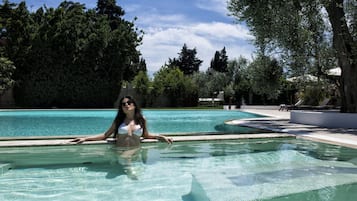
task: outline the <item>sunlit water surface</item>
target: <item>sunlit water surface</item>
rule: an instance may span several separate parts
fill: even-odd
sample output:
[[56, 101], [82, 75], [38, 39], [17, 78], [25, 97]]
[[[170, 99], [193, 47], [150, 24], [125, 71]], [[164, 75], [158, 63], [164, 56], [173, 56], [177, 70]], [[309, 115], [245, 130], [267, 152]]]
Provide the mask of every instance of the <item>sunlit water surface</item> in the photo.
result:
[[[0, 111], [0, 137], [39, 136], [79, 135], [84, 135], [102, 133], [106, 131], [110, 126], [116, 114], [116, 110], [15, 110], [13, 111]], [[245, 133], [258, 132], [254, 129], [227, 125], [223, 124], [226, 120], [262, 117], [254, 114], [237, 111], [215, 110], [144, 110], [143, 113], [148, 122], [148, 130], [152, 133], [159, 133], [168, 135], [177, 134], [208, 133], [213, 132], [236, 133]]]
[[117, 148], [112, 145], [79, 145], [59, 146], [0, 148], [0, 200], [4, 201], [21, 200], [32, 201], [51, 200], [55, 201], [72, 200], [116, 200], [195, 201], [261, 200], [318, 201], [353, 201], [357, 196], [357, 151], [353, 149], [288, 138], [279, 139], [241, 140], [237, 141], [179, 142], [169, 145], [162, 143], [144, 143], [140, 149], [125, 150]]

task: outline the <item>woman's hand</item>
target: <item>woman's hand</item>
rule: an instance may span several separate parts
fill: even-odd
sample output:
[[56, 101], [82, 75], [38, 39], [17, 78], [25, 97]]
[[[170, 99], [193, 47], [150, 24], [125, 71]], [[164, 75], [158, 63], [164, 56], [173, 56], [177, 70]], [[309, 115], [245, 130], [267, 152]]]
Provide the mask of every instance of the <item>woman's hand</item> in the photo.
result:
[[72, 142], [79, 144], [82, 143], [88, 139], [85, 138], [76, 138], [72, 140], [69, 141]]
[[168, 144], [172, 144], [173, 143], [173, 139], [171, 138], [170, 138], [163, 136], [160, 135], [160, 137], [159, 135], [157, 139], [161, 141], [167, 142]]
[[131, 136], [132, 136], [132, 135], [135, 130], [135, 124], [133, 121], [129, 123], [131, 124], [128, 125], [128, 135]]

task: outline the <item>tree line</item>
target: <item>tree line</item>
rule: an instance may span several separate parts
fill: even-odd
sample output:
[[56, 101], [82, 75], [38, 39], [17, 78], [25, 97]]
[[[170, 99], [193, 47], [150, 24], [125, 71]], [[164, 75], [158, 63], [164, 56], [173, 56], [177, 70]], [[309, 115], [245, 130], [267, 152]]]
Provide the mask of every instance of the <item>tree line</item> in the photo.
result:
[[[330, 68], [340, 67], [342, 72], [336, 83], [339, 87], [341, 106], [341, 112], [357, 113], [357, 40], [357, 5], [355, 0], [277, 0], [255, 1], [230, 0], [228, 3], [228, 9], [231, 15], [239, 22], [245, 22], [255, 37], [254, 43], [258, 50], [259, 55], [273, 56], [281, 63], [289, 74], [299, 76], [309, 74], [318, 77], [318, 81], [322, 78], [328, 78], [326, 72]], [[320, 90], [328, 85], [320, 84]], [[322, 91], [317, 89], [316, 92]]]
[[[276, 104], [281, 101], [286, 101], [284, 94], [288, 92], [287, 87], [283, 88], [282, 82], [285, 82], [282, 78], [283, 72], [282, 66], [279, 65], [277, 61], [268, 57], [260, 57], [251, 62], [247, 59], [243, 57], [230, 60], [226, 54], [226, 47], [219, 51], [217, 50], [214, 55], [207, 70], [203, 71], [198, 70], [203, 61], [196, 57], [197, 52], [195, 48], [191, 49], [184, 44], [177, 58], [169, 58], [167, 63], [162, 66], [159, 71], [155, 73], [151, 80], [145, 72], [140, 72], [131, 83], [137, 92], [143, 96], [143, 106], [155, 106], [155, 101], [159, 96], [163, 95], [168, 98], [169, 102], [168, 106], [197, 106], [199, 97], [206, 98], [213, 98], [217, 96], [220, 91], [224, 91], [224, 100], [226, 104], [234, 104], [238, 105], [242, 104], [242, 100], [246, 100], [246, 104]], [[296, 90], [295, 88], [289, 91]]]
[[141, 70], [145, 70], [146, 66], [137, 48], [141, 43], [143, 33], [135, 27], [134, 22], [130, 22], [123, 19], [124, 11], [121, 7], [116, 5], [114, 1], [98, 0], [96, 9], [86, 9], [83, 4], [64, 1], [56, 8], [41, 7], [31, 14], [28, 10], [25, 2], [15, 4], [5, 0], [0, 7], [1, 37], [2, 44], [0, 48], [1, 58], [1, 67], [8, 75], [12, 74], [11, 79], [3, 80], [1, 84], [4, 88], [13, 85], [16, 104], [25, 107], [112, 107], [120, 91], [122, 81], [131, 79]]
[[[296, 91], [302, 91], [311, 104], [317, 104], [324, 96], [328, 96], [328, 87], [332, 82], [339, 87], [342, 112], [357, 112], [356, 29], [356, 5], [354, 1], [344, 0], [323, 1], [294, 0], [282, 1], [275, 0], [263, 1], [244, 1], [232, 0], [228, 1], [229, 14], [238, 20], [246, 23], [255, 38], [253, 42], [257, 48], [256, 55], [251, 62], [242, 56], [231, 60], [227, 57], [225, 47], [214, 54], [207, 71], [199, 71], [202, 60], [196, 57], [197, 52], [195, 48], [191, 49], [184, 44], [177, 58], [170, 58], [151, 79], [147, 75], [145, 62], [137, 48], [141, 44], [144, 33], [135, 27], [135, 20], [130, 22], [123, 19], [124, 11], [114, 0], [98, 0], [96, 9], [87, 9], [82, 4], [63, 1], [58, 8], [40, 8], [32, 14], [28, 11], [24, 2], [17, 5], [5, 0], [0, 7], [1, 36], [0, 41], [1, 92], [10, 86], [14, 86], [16, 103], [20, 106], [43, 107], [111, 107], [116, 99], [124, 82], [131, 82], [137, 91], [144, 96], [145, 106], [152, 106], [157, 96], [166, 95], [170, 101], [170, 106], [196, 106], [198, 97], [212, 97], [219, 91], [225, 91], [226, 100], [234, 99], [236, 104], [241, 104], [243, 100], [251, 104], [263, 104], [294, 103], [292, 98]], [[287, 77], [307, 75], [317, 76], [319, 81], [307, 84], [303, 81], [294, 83], [286, 81]], [[326, 72], [337, 66], [342, 67], [342, 75], [338, 79], [329, 77]]]
[[132, 82], [136, 88], [145, 98], [145, 106], [151, 106], [154, 98], [164, 94], [170, 101], [170, 106], [196, 106], [198, 97], [212, 97], [219, 91], [225, 90], [226, 97], [236, 97], [237, 101], [250, 90], [250, 84], [244, 85], [242, 80], [246, 80], [242, 73], [248, 63], [246, 59], [242, 58], [238, 61], [229, 61], [225, 47], [215, 53], [210, 66], [206, 72], [198, 71], [203, 61], [196, 57], [197, 52], [195, 48], [191, 49], [184, 44], [177, 58], [170, 58], [155, 75], [154, 81], [147, 77], [145, 60], [141, 57], [137, 48], [141, 43], [144, 33], [135, 27], [134, 22], [130, 22], [123, 19], [125, 12], [114, 0], [108, 1], [98, 0], [96, 9], [86, 9], [83, 4], [64, 1], [56, 8], [41, 7], [34, 12], [29, 12], [25, 2], [15, 4], [5, 0], [0, 7], [1, 37], [1, 44], [0, 49], [1, 57], [0, 64], [2, 72], [1, 92], [8, 88], [13, 86], [16, 105], [24, 107], [112, 107], [120, 91], [122, 84], [126, 82]]

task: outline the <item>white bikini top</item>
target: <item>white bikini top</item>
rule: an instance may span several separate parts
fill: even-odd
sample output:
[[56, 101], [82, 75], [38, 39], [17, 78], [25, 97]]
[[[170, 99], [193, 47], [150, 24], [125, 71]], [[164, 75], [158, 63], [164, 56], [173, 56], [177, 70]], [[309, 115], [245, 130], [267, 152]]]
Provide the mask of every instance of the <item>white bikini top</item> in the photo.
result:
[[[119, 127], [118, 132], [120, 134], [128, 134], [128, 131], [129, 125], [128, 125], [123, 122]], [[143, 130], [140, 125], [135, 125], [134, 128], [133, 134], [134, 134], [140, 137], [141, 135], [142, 137], [143, 131]]]

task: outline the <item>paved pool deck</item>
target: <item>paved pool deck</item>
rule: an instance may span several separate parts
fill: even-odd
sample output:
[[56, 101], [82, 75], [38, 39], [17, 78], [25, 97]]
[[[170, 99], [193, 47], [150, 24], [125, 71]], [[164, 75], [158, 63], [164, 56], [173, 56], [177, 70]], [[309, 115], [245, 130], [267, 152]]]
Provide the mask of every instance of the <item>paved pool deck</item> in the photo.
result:
[[[272, 108], [268, 107], [267, 109], [263, 108], [254, 109], [254, 108], [240, 110], [242, 111], [264, 115], [264, 118], [260, 118], [237, 120], [233, 120], [225, 123], [267, 130], [267, 133], [253, 134], [238, 134], [240, 135], [228, 134], [223, 135], [221, 134], [200, 135], [190, 136], [171, 136], [175, 142], [188, 141], [224, 140], [254, 139], [265, 138], [279, 138], [284, 137], [299, 138], [343, 146], [357, 149], [357, 129], [331, 129], [308, 125], [290, 123], [290, 111], [279, 111], [278, 108]], [[76, 144], [69, 141], [75, 136], [56, 136], [54, 137], [43, 137], [15, 138], [0, 138], [0, 147], [12, 147], [35, 146], [71, 145]], [[108, 143], [107, 141], [88, 141], [83, 144], [103, 144]], [[155, 140], [144, 140], [144, 142], [158, 142]]]
[[290, 111], [279, 111], [278, 108], [270, 109], [263, 109], [241, 109], [244, 111], [263, 115], [268, 117], [265, 118], [261, 118], [241, 120], [235, 120], [229, 123], [237, 125], [245, 126], [263, 129], [278, 133], [291, 134], [296, 136], [296, 138], [300, 138], [326, 143], [349, 147], [357, 149], [357, 129], [333, 128], [326, 128], [310, 125], [291, 123], [290, 120]]

